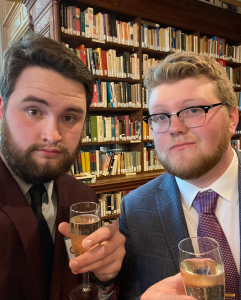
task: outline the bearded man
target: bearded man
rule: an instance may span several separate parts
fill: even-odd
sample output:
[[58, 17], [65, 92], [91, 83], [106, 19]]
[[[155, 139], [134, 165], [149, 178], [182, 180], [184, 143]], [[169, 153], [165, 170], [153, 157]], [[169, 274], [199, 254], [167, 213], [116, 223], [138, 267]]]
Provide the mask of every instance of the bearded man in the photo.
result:
[[69, 299], [70, 291], [81, 282], [82, 276], [77, 274], [92, 271], [93, 279], [106, 288], [105, 294], [111, 292], [115, 278], [119, 271], [125, 254], [124, 245], [125, 238], [120, 234], [116, 225], [109, 225], [101, 228], [85, 239], [82, 245], [87, 249], [98, 246], [82, 255], [69, 261], [62, 233], [69, 237], [70, 233], [69, 218], [69, 209], [72, 204], [84, 201], [98, 202], [95, 192], [86, 185], [67, 174], [80, 148], [81, 133], [93, 95], [93, 79], [87, 68], [74, 53], [61, 44], [45, 37], [32, 33], [27, 33], [22, 40], [12, 43], [5, 52], [0, 81], [0, 117], [2, 124], [0, 171], [0, 247], [1, 262], [0, 267], [0, 298], [4, 300], [60, 300]]
[[[226, 278], [226, 292], [235, 295], [235, 299], [239, 299], [240, 244], [239, 197], [241, 191], [240, 166], [241, 156], [231, 145], [230, 139], [235, 133], [239, 117], [235, 93], [224, 68], [212, 58], [190, 53], [170, 55], [156, 67], [151, 69], [145, 78], [144, 82], [149, 92], [149, 115], [144, 118], [152, 130], [155, 147], [158, 158], [167, 172], [130, 193], [122, 201], [120, 224], [120, 230], [126, 237], [126, 252], [121, 273], [122, 282], [119, 299], [124, 300], [140, 299], [145, 300], [178, 299], [187, 300], [192, 298], [186, 296], [180, 275], [173, 276], [180, 272], [178, 258], [178, 244], [182, 239], [199, 235], [200, 212], [193, 204], [200, 195], [205, 195], [208, 201], [206, 206], [212, 206], [217, 209], [214, 214], [219, 227], [226, 239], [223, 252], [225, 273], [230, 274]], [[215, 204], [211, 204], [211, 195], [214, 195]], [[218, 240], [218, 234], [210, 237]], [[229, 255], [224, 255], [227, 247]]]

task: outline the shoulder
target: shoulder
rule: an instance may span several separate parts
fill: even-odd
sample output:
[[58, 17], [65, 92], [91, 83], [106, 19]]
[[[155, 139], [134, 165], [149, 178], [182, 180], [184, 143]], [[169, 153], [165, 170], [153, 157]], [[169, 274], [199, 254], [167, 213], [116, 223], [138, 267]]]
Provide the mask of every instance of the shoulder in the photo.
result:
[[94, 190], [80, 180], [78, 180], [71, 176], [67, 174], [65, 174], [65, 175], [58, 179], [56, 182], [58, 189], [59, 190], [68, 190], [69, 197], [75, 197], [73, 198], [79, 197], [84, 198], [82, 197], [86, 197], [86, 200], [90, 199], [96, 200], [97, 196]]
[[134, 206], [136, 202], [140, 203], [140, 199], [147, 200], [146, 201], [154, 199], [156, 195], [160, 193], [160, 186], [161, 186], [168, 180], [170, 180], [171, 175], [167, 173], [165, 173], [152, 180], [132, 191], [123, 198], [126, 205], [130, 204], [131, 202]]

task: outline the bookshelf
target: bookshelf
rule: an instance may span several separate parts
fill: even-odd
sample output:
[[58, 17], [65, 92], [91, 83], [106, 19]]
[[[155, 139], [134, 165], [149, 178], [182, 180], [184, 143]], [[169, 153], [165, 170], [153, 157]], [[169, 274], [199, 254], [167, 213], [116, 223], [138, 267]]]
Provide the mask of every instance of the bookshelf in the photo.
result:
[[[228, 43], [232, 46], [237, 46], [241, 45], [241, 15], [197, 0], [152, 0], [148, 1], [142, 0], [99, 0], [98, 2], [93, 0], [74, 0], [68, 1], [68, 5], [79, 7], [82, 11], [89, 7], [94, 8], [94, 14], [101, 12], [115, 15], [117, 20], [125, 22], [133, 22], [139, 24], [139, 42], [138, 46], [120, 44], [107, 41], [103, 42], [96, 41], [96, 39], [72, 35], [61, 32], [61, 23], [59, 10], [60, 2], [56, 0], [22, 0], [27, 8], [31, 26], [37, 31], [56, 40], [69, 44], [70, 48], [76, 48], [83, 44], [87, 47], [95, 49], [100, 48], [106, 51], [110, 49], [115, 49], [117, 53], [125, 52], [136, 53], [139, 58], [139, 64], [140, 76], [142, 73], [142, 60], [143, 54], [147, 54], [149, 58], [162, 59], [171, 52], [167, 51], [160, 51], [142, 47], [142, 42], [141, 27], [143, 23], [151, 24], [156, 23], [165, 28], [169, 26], [181, 31], [188, 35], [196, 35], [199, 42], [201, 37], [206, 36], [210, 38], [214, 36], [222, 37]], [[136, 173], [136, 175], [126, 175], [104, 176], [97, 178], [96, 183], [90, 185], [97, 193], [102, 193], [128, 189], [133, 189], [143, 184], [161, 174], [163, 170], [144, 171], [143, 149], [146, 144], [150, 144], [152, 140], [147, 138], [145, 141], [143, 138], [139, 141], [127, 141], [87, 142], [82, 145], [89, 147], [94, 147], [112, 145], [124, 146], [129, 151], [141, 151], [141, 172]], [[92, 115], [113, 116], [130, 115], [134, 116], [137, 120], [142, 121], [142, 117], [148, 114], [148, 109], [142, 106], [138, 108], [108, 107], [91, 107], [89, 114]], [[95, 80], [100, 80], [104, 82], [125, 82], [129, 84], [138, 84], [142, 87], [143, 81], [142, 76], [138, 79], [110, 77], [97, 75], [94, 75]], [[241, 62], [226, 61], [226, 65], [233, 68], [241, 68]], [[235, 91], [240, 92], [240, 87], [235, 87]], [[142, 100], [142, 88], [140, 94]], [[198, 52], [200, 46], [198, 41]]]

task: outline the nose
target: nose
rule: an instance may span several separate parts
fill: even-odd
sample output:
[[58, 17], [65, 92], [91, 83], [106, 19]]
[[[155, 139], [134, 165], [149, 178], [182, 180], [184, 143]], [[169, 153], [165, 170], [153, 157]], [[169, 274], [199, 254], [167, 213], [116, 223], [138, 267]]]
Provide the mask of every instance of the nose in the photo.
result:
[[170, 125], [169, 130], [168, 130], [171, 135], [177, 135], [186, 134], [188, 130], [189, 129], [185, 126], [183, 124], [177, 115], [172, 115], [170, 120], [171, 124]]
[[41, 125], [43, 125], [42, 129], [41, 138], [43, 142], [48, 143], [52, 145], [57, 145], [62, 139], [62, 138], [57, 120], [51, 119], [49, 120], [45, 120], [45, 122]]

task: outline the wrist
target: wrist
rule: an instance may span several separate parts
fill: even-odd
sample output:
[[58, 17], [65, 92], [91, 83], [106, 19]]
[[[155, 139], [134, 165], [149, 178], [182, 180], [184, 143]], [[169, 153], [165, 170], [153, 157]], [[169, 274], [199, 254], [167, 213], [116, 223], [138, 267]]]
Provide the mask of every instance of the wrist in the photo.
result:
[[105, 290], [105, 294], [107, 294], [111, 292], [113, 290], [114, 284], [116, 281], [118, 276], [118, 272], [116, 276], [110, 279], [104, 280], [106, 279], [100, 279], [92, 272], [90, 272], [90, 277], [92, 281], [101, 287], [104, 292]]

